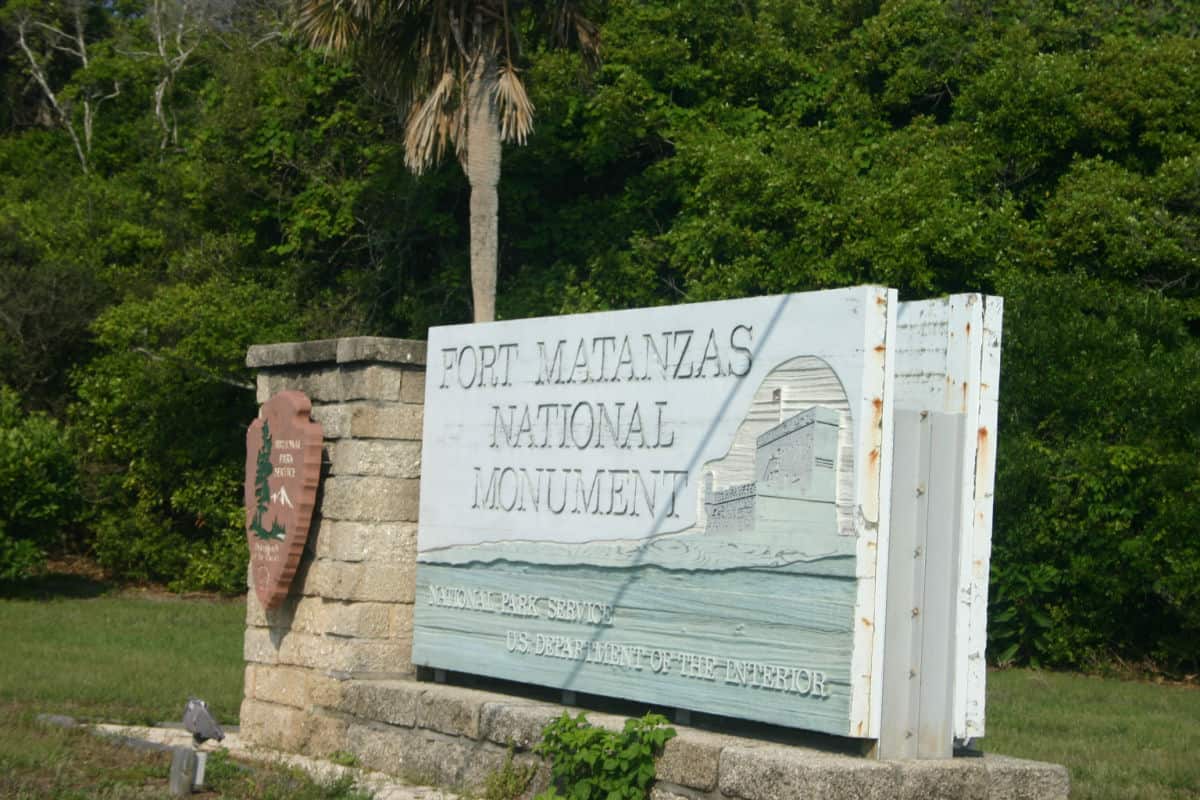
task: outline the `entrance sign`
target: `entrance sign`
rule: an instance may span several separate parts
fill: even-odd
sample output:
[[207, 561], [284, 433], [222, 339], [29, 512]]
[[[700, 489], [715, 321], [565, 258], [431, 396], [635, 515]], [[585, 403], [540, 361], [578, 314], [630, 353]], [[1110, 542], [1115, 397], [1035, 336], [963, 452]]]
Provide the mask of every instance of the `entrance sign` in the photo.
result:
[[282, 603], [298, 567], [310, 526], [320, 473], [323, 432], [321, 425], [310, 420], [311, 400], [300, 391], [284, 391], [270, 398], [248, 430], [245, 488], [246, 527], [251, 559], [251, 575], [258, 598], [265, 607], [274, 608]]
[[880, 737], [896, 385], [900, 307], [894, 289], [859, 288], [658, 308], [430, 329], [426, 388], [413, 661], [418, 664], [862, 738]]
[[814, 293], [431, 329], [428, 362], [413, 649], [413, 663], [866, 739], [886, 758], [948, 758], [955, 742], [984, 734], [984, 660], [1002, 301], [982, 294], [899, 304], [892, 289], [861, 287]]

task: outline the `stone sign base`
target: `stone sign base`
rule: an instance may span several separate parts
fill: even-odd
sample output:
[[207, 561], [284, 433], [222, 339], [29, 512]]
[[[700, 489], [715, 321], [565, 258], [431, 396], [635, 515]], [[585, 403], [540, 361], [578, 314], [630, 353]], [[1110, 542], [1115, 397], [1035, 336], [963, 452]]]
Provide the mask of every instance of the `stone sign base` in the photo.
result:
[[[402, 680], [335, 680], [289, 668], [251, 665], [241, 723], [242, 736], [269, 747], [324, 757], [338, 750], [353, 753], [362, 766], [421, 783], [433, 783], [468, 792], [479, 791], [488, 775], [503, 766], [511, 745], [516, 764], [529, 763], [539, 766], [530, 794], [545, 788], [548, 776], [544, 767], [530, 752], [545, 725], [569, 708], [502, 694], [445, 685]], [[884, 798], [900, 800], [1065, 800], [1070, 792], [1067, 771], [1061, 766], [989, 754], [975, 759], [883, 761], [720, 734], [675, 724], [679, 736], [669, 741], [657, 765], [656, 799], [779, 800], [786, 798]], [[587, 717], [593, 724], [619, 731], [626, 718], [592, 712]], [[295, 688], [280, 697], [280, 681]]]
[[[510, 695], [418, 681], [411, 654], [425, 349], [424, 342], [363, 338], [251, 347], [246, 363], [258, 371], [259, 403], [285, 388], [302, 391], [313, 401], [312, 415], [326, 430], [322, 477], [309, 540], [289, 595], [277, 609], [264, 609], [251, 589], [247, 601], [245, 697], [241, 709], [241, 735], [249, 743], [316, 756], [351, 752], [362, 766], [416, 782], [478, 792], [487, 776], [502, 767], [511, 748], [516, 762], [539, 765], [530, 794], [545, 787], [549, 774], [530, 751], [545, 725], [564, 711], [562, 706]], [[997, 756], [915, 761], [883, 761], [676, 726], [679, 736], [669, 741], [657, 767], [656, 800], [822, 798], [881, 798], [969, 800], [1066, 800], [1070, 785], [1064, 767]], [[624, 717], [589, 712], [592, 723], [620, 729]]]

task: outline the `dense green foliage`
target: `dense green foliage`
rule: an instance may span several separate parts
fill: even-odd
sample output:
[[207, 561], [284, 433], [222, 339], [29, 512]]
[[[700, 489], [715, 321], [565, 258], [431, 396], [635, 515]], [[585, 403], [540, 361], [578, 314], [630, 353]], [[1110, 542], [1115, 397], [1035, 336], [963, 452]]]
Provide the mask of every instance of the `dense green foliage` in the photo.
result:
[[546, 726], [534, 751], [549, 761], [552, 781], [551, 787], [538, 796], [538, 800], [645, 800], [655, 779], [655, 760], [668, 740], [677, 734], [662, 715], [648, 714], [641, 718], [626, 720], [623, 730], [613, 731], [591, 725], [582, 711], [575, 719], [565, 712]]
[[1033, 658], [1082, 663], [1119, 641], [1128, 653], [1146, 655], [1163, 663], [1196, 658], [1200, 616], [1200, 445], [1196, 399], [1200, 394], [1200, 358], [1187, 305], [1154, 293], [1093, 281], [1073, 273], [1010, 285], [1003, 391], [1018, 400], [1002, 411], [1004, 436], [997, 497], [1021, 502], [997, 502], [997, 586], [1007, 593], [996, 617], [1014, 614], [1032, 619], [1023, 636], [1008, 641]]
[[26, 416], [21, 413], [19, 398], [13, 390], [0, 385], [0, 499], [0, 581], [21, 579], [35, 574], [42, 564], [46, 548], [71, 531], [79, 511], [79, 491], [74, 454], [59, 425], [41, 412]]
[[[506, 150], [501, 189], [499, 317], [512, 317], [701, 300], [874, 282], [897, 286], [906, 300], [971, 289], [1006, 296], [993, 585], [992, 657], [1074, 665], [1117, 656], [1193, 672], [1200, 668], [1200, 385], [1200, 45], [1200, 16], [1190, 2], [773, 0], [731, 3], [612, 0], [600, 12], [603, 66], [592, 73], [572, 53], [531, 51], [523, 67], [539, 124], [527, 147]], [[241, 580], [240, 483], [244, 427], [255, 409], [241, 355], [249, 342], [358, 333], [422, 337], [428, 324], [468, 320], [466, 185], [454, 164], [417, 180], [404, 171], [398, 115], [360, 81], [353, 64], [312, 54], [290, 32], [284, 0], [239, 4], [188, 29], [189, 58], [171, 77], [161, 117], [152, 100], [167, 67], [152, 56], [154, 19], [140, 2], [82, 2], [89, 63], [27, 31], [47, 84], [68, 112], [57, 115], [18, 40], [23, 17], [71, 31], [70, 3], [0, 2], [0, 319], [0, 381], [67, 424], [88, 504], [84, 536], [69, 540], [123, 575], [230, 589]], [[94, 131], [82, 159], [70, 136], [82, 130], [88, 100]]]
[[101, 563], [136, 579], [173, 578], [185, 586], [203, 586], [236, 592], [243, 584], [247, 553], [240, 493], [243, 478], [245, 429], [256, 411], [250, 381], [241, 367], [247, 347], [261, 337], [276, 341], [293, 338], [297, 328], [286, 319], [287, 295], [269, 288], [217, 278], [196, 285], [176, 284], [162, 287], [147, 299], [130, 299], [103, 312], [91, 326], [99, 352], [75, 377], [74, 429], [83, 443], [81, 452], [91, 465], [122, 465], [120, 470], [97, 468], [92, 475], [93, 548]]

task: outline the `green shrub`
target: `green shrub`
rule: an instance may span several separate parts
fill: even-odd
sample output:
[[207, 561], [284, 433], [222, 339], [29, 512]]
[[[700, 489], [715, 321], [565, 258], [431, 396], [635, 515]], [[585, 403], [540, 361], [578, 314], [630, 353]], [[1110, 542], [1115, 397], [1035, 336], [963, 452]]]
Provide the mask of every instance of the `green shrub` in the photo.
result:
[[132, 298], [105, 311], [92, 326], [100, 354], [72, 376], [79, 400], [72, 409], [74, 423], [87, 442], [90, 492], [96, 497], [95, 552], [100, 562], [121, 578], [167, 582], [175, 590], [244, 591], [246, 558], [241, 489], [246, 427], [257, 411], [251, 373], [243, 365], [247, 346], [258, 341], [285, 341], [295, 336], [294, 301], [285, 292], [215, 277], [200, 286], [164, 286], [147, 299]]
[[244, 526], [244, 512], [239, 505], [234, 510], [235, 515], [243, 519], [237, 526], [227, 525], [203, 541], [195, 543], [189, 551], [188, 560], [180, 577], [169, 584], [170, 588], [180, 591], [193, 590], [217, 591], [226, 594], [237, 594], [246, 591], [246, 566], [250, 557]]
[[33, 542], [26, 540], [20, 540], [9, 538], [6, 532], [4, 523], [0, 521], [0, 581], [11, 581], [24, 579], [36, 573], [42, 565], [44, 560], [44, 554]]
[[582, 712], [574, 719], [566, 712], [551, 723], [543, 730], [543, 739], [533, 750], [550, 760], [553, 785], [538, 799], [569, 798], [573, 800], [645, 800], [655, 779], [655, 759], [667, 741], [677, 735], [673, 728], [663, 727], [668, 721], [660, 715], [649, 714], [639, 719], [627, 720], [622, 732], [613, 732], [590, 725]]
[[993, 562], [991, 576], [992, 590], [988, 628], [991, 661], [1001, 666], [1009, 666], [1019, 660], [1026, 661], [1036, 667], [1040, 667], [1042, 658], [1053, 655], [1050, 643], [1050, 631], [1054, 622], [1044, 609], [1045, 598], [1053, 594], [1059, 574], [1058, 570], [1047, 564], [1024, 565]]
[[163, 515], [144, 505], [132, 504], [131, 508], [105, 510], [93, 524], [93, 552], [98, 562], [108, 570], [124, 579], [139, 582], [160, 581], [182, 573], [187, 562], [188, 540], [164, 519]]
[[991, 657], [1081, 667], [1116, 656], [1125, 660], [1149, 660], [1160, 670], [1194, 672], [1200, 665], [1196, 642], [1200, 637], [1200, 472], [1200, 369], [1200, 341], [1193, 334], [1197, 305], [1079, 275], [1033, 277], [1025, 275], [1005, 286], [1005, 346], [1001, 396], [990, 640]]
[[74, 452], [63, 431], [55, 421], [39, 413], [24, 415], [16, 392], [0, 385], [0, 540], [0, 579], [12, 580], [28, 577], [43, 563], [47, 547], [61, 540], [66, 532], [77, 520], [81, 506], [76, 462]]

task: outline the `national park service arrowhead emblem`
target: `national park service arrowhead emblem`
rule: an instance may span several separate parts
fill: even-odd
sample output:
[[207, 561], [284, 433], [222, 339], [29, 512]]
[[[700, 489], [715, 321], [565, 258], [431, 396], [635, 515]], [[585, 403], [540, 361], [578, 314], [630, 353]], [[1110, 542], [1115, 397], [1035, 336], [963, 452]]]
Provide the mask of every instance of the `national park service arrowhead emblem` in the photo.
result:
[[245, 490], [246, 526], [254, 588], [261, 603], [268, 608], [278, 607], [287, 595], [291, 581], [297, 570], [310, 527], [320, 475], [323, 434], [321, 425], [310, 420], [311, 400], [300, 391], [283, 391], [270, 398], [248, 429]]

